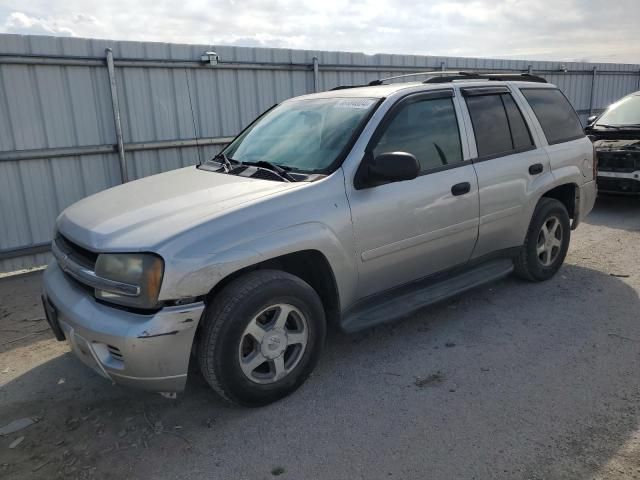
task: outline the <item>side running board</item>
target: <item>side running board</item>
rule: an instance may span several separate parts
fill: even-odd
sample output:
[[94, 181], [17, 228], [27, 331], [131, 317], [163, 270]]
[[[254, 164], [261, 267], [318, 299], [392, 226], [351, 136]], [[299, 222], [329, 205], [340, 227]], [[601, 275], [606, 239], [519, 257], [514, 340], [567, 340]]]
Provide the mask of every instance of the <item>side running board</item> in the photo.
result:
[[354, 332], [405, 317], [424, 307], [454, 296], [481, 285], [494, 281], [507, 275], [513, 271], [513, 264], [511, 259], [503, 259], [489, 261], [480, 265], [468, 268], [458, 273], [424, 279], [363, 300], [359, 302], [346, 312], [341, 321], [340, 326], [345, 332]]

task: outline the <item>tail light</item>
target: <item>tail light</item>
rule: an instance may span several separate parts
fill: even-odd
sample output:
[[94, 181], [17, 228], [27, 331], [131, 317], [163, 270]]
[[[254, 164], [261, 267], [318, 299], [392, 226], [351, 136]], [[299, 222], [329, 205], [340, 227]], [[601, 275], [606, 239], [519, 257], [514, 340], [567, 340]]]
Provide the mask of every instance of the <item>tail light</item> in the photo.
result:
[[597, 179], [598, 165], [598, 160], [597, 151], [594, 144], [593, 149], [593, 160], [592, 164], [593, 172], [593, 179], [595, 180]]

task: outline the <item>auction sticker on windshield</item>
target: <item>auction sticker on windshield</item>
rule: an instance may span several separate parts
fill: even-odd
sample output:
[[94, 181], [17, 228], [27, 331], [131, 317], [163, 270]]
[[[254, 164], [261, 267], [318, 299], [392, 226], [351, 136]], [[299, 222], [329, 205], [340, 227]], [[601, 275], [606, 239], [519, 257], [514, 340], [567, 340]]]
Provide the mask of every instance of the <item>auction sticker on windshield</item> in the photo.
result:
[[373, 105], [376, 100], [371, 98], [346, 98], [342, 99], [335, 103], [335, 108], [365, 109], [367, 109]]

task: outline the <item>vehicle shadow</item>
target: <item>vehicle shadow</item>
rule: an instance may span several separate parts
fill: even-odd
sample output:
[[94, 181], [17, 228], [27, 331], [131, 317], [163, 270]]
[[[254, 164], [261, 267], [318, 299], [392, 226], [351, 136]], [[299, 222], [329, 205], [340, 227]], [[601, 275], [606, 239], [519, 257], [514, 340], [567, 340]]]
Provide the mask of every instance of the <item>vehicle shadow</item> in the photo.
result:
[[599, 194], [596, 201], [594, 208], [584, 221], [584, 223], [596, 226], [603, 226], [630, 231], [640, 231], [640, 196], [630, 196]]
[[266, 478], [273, 467], [281, 465], [295, 478], [386, 478], [390, 472], [396, 478], [465, 478], [585, 478], [603, 466], [627, 441], [640, 424], [640, 398], [638, 391], [640, 340], [640, 301], [637, 291], [622, 280], [592, 269], [567, 264], [554, 279], [536, 285], [509, 278], [430, 308], [403, 321], [354, 335], [332, 332], [316, 372], [300, 390], [278, 403], [259, 409], [234, 408], [219, 400], [199, 375], [191, 376], [186, 392], [173, 402], [155, 395], [111, 386], [67, 353], [38, 366], [2, 386], [0, 393], [0, 425], [20, 416], [37, 415], [43, 420], [27, 430], [25, 447], [11, 452], [5, 478], [19, 477], [35, 465], [49, 461], [38, 473], [42, 478], [67, 468], [69, 454], [78, 459], [70, 468], [95, 468], [100, 474], [175, 478], [207, 474], [217, 478]]

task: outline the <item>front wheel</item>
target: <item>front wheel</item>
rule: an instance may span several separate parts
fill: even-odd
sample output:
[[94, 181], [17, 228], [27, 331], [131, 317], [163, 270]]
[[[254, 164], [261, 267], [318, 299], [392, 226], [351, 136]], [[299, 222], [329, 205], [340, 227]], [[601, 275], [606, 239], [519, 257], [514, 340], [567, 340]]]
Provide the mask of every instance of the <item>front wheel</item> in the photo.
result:
[[317, 363], [326, 335], [326, 323], [322, 304], [316, 292], [303, 280], [285, 272], [274, 270], [258, 270], [239, 277], [224, 288], [207, 308], [204, 317], [204, 326], [198, 348], [199, 365], [204, 377], [215, 391], [227, 400], [246, 406], [261, 406], [275, 401], [291, 393], [305, 381]]
[[520, 277], [530, 281], [543, 281], [553, 277], [562, 264], [567, 254], [570, 240], [570, 219], [565, 206], [559, 200], [543, 197], [537, 205], [532, 218], [523, 247], [519, 255], [514, 261], [515, 272]]

